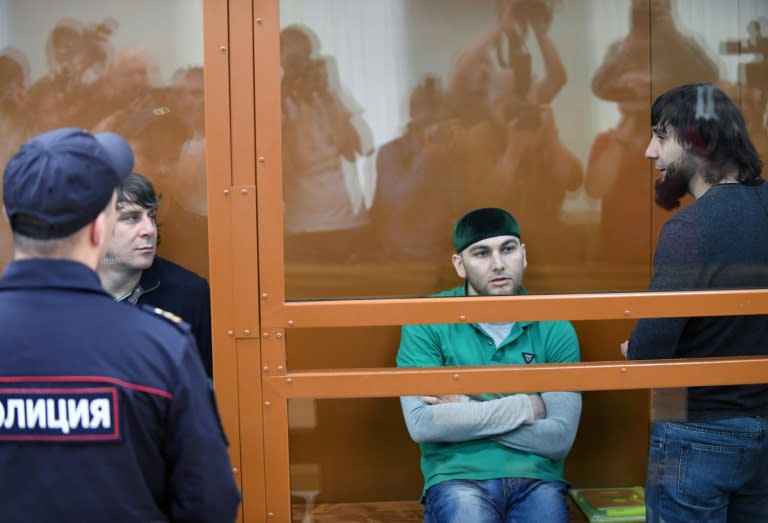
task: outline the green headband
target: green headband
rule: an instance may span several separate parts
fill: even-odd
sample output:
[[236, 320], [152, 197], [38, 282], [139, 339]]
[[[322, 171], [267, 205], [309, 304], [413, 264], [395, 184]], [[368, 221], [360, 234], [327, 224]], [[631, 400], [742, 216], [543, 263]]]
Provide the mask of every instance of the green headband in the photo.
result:
[[457, 223], [454, 230], [454, 246], [457, 253], [462, 251], [470, 245], [482, 240], [494, 237], [511, 235], [520, 238], [520, 228], [516, 220], [507, 211], [497, 208], [480, 208], [472, 211], [464, 215]]

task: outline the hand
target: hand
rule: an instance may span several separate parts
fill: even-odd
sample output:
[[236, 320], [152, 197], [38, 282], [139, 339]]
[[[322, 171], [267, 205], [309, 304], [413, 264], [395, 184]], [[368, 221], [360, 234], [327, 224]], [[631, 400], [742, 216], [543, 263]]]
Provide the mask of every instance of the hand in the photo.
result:
[[448, 403], [453, 403], [469, 401], [468, 396], [458, 394], [456, 395], [449, 395], [427, 396], [421, 396], [421, 400], [428, 404], [433, 405]]
[[620, 347], [621, 353], [624, 358], [628, 358], [627, 351], [628, 353], [628, 340], [621, 343]]
[[521, 23], [521, 21], [516, 15], [516, 11], [520, 0], [508, 0], [497, 17], [499, 31], [503, 33], [510, 31], [518, 31]]
[[[507, 142], [516, 144], [521, 150], [525, 150], [537, 148], [545, 146], [551, 146], [557, 141], [558, 131], [551, 108], [546, 105], [539, 105], [526, 108], [524, 113], [520, 116], [516, 116], [507, 123], [506, 130], [506, 136]], [[535, 111], [535, 119], [531, 120], [530, 111]], [[525, 123], [521, 119], [527, 120]]]
[[540, 396], [532, 394], [529, 396], [533, 410], [535, 420], [544, 419], [547, 415], [546, 406]]

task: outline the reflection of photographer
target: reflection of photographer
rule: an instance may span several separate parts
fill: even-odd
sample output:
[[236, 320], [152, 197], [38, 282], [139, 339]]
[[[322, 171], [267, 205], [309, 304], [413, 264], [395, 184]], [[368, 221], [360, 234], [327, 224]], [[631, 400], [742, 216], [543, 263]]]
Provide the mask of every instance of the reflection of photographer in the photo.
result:
[[[552, 20], [554, 7], [559, 3], [555, 0], [505, 0], [498, 17], [498, 27], [499, 35], [496, 41], [495, 52], [496, 60], [502, 71], [512, 71], [515, 76], [513, 88], [517, 96], [522, 100], [535, 104], [549, 104], [566, 82], [566, 74], [558, 52], [548, 34]], [[529, 29], [532, 30], [540, 51], [546, 74], [544, 79], [535, 83], [532, 75], [531, 56], [526, 44]]]
[[385, 256], [390, 260], [404, 261], [433, 260], [435, 256], [448, 254], [441, 231], [450, 226], [458, 213], [458, 200], [463, 196], [463, 152], [464, 132], [459, 121], [445, 113], [444, 94], [436, 78], [428, 77], [416, 87], [410, 96], [409, 111], [410, 119], [405, 134], [379, 147], [376, 164], [377, 178], [372, 217]]
[[[766, 138], [766, 118], [768, 116], [768, 36], [762, 33], [768, 32], [768, 19], [761, 18], [750, 21], [747, 27], [748, 38], [744, 40], [729, 40], [720, 43], [720, 53], [727, 55], [753, 55], [752, 61], [739, 63], [739, 84], [741, 88], [739, 93], [732, 93], [738, 96], [751, 135], [764, 161], [767, 147]], [[723, 86], [726, 91], [732, 90], [727, 86]]]
[[326, 65], [323, 60], [307, 58], [306, 60], [296, 60], [287, 64], [286, 65], [281, 85], [283, 95], [298, 100], [307, 101], [316, 95], [325, 98], [331, 97], [328, 87], [328, 83]]
[[584, 173], [579, 161], [561, 142], [551, 107], [547, 104], [535, 103], [531, 100], [519, 97], [514, 89], [515, 71], [505, 70], [496, 73], [489, 83], [487, 99], [489, 119], [470, 128], [467, 139], [471, 176], [467, 181], [467, 200], [475, 207], [482, 205], [514, 209], [515, 213], [531, 224], [530, 235], [541, 241], [542, 250], [537, 253], [537, 259], [549, 261], [562, 259], [565, 252], [576, 252], [577, 246], [569, 244], [567, 248], [561, 239], [565, 237], [576, 238], [575, 233], [565, 233], [566, 225], [561, 219], [566, 192], [577, 189], [581, 184]]
[[109, 38], [117, 27], [117, 21], [110, 19], [98, 23], [85, 26], [78, 21], [67, 19], [61, 19], [50, 33], [47, 45], [48, 59], [52, 77], [58, 88], [63, 90], [79, 88], [85, 83], [87, 72], [102, 69], [107, 62]]
[[[489, 32], [462, 53], [455, 65], [451, 78], [448, 97], [451, 111], [467, 125], [473, 125], [489, 118], [497, 109], [488, 106], [488, 93], [492, 80], [500, 71], [513, 73], [515, 79], [511, 88], [519, 100], [537, 104], [549, 104], [566, 83], [567, 75], [558, 52], [548, 33], [557, 0], [500, 0], [498, 14]], [[532, 30], [545, 73], [542, 78], [534, 78], [532, 72], [532, 57], [527, 45], [528, 35]]]
[[[353, 163], [358, 155], [362, 155], [362, 145], [360, 135], [351, 121], [353, 116], [336, 94], [331, 91], [326, 61], [313, 56], [313, 46], [309, 36], [304, 30], [291, 25], [281, 31], [280, 40], [283, 75], [281, 86], [283, 105], [284, 129], [286, 133], [286, 145], [293, 141], [295, 146], [285, 159], [288, 165], [293, 165], [299, 170], [306, 168], [317, 161], [317, 155], [340, 156]], [[306, 125], [311, 123], [311, 129], [295, 129], [301, 120]], [[310, 132], [313, 136], [304, 136], [302, 140], [291, 140], [300, 134]]]
[[368, 214], [363, 202], [362, 189], [357, 171], [357, 161], [363, 150], [361, 135], [358, 129], [365, 130], [365, 125], [339, 96], [338, 81], [326, 60], [316, 56], [315, 37], [307, 27], [294, 25], [283, 28], [280, 34], [280, 55], [282, 70], [282, 130], [286, 247], [287, 262], [315, 263], [320, 262], [338, 263], [360, 258], [371, 249], [366, 249]]
[[768, 25], [768, 18], [753, 19], [747, 26], [748, 37], [745, 41], [729, 40], [720, 43], [720, 54], [733, 55], [754, 54], [754, 61], [739, 64], [739, 81], [748, 87], [758, 89], [762, 91], [768, 89], [768, 35], [763, 35], [763, 31]]

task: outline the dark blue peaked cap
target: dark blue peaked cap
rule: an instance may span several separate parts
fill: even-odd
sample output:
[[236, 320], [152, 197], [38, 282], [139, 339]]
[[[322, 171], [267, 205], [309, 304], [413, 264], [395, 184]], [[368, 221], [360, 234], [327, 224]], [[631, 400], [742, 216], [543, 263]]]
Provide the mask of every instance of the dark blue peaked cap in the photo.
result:
[[3, 202], [13, 231], [25, 236], [38, 239], [48, 239], [65, 237], [79, 230], [95, 219], [105, 208], [111, 199], [115, 188], [133, 169], [134, 157], [130, 146], [121, 136], [109, 132], [93, 135], [79, 128], [70, 127], [50, 131], [37, 136], [23, 145], [6, 166], [3, 181]]

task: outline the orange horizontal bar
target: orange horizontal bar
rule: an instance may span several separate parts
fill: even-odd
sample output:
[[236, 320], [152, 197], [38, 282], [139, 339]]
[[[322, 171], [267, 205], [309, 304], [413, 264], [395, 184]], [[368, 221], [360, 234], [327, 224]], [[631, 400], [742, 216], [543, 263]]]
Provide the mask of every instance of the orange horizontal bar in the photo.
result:
[[594, 362], [575, 364], [554, 364], [521, 366], [452, 367], [407, 369], [366, 369], [293, 372], [278, 376], [265, 377], [265, 384], [285, 398], [344, 398], [389, 397], [405, 395], [498, 392], [539, 392], [551, 390], [575, 390], [580, 391], [667, 388], [709, 385], [724, 385], [768, 382], [768, 357], [749, 358], [720, 358], [618, 362]]
[[299, 327], [395, 325], [419, 323], [439, 323], [543, 320], [566, 319], [572, 320], [625, 319], [660, 317], [768, 314], [768, 290], [611, 293], [540, 295], [467, 298], [410, 298], [306, 301], [277, 304], [262, 303], [263, 323], [271, 327]]

